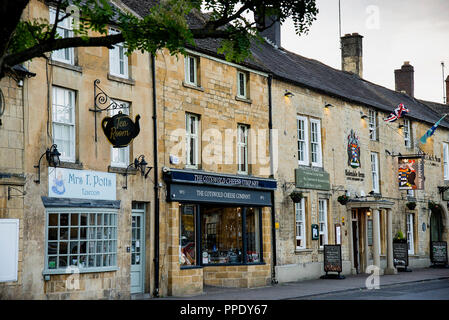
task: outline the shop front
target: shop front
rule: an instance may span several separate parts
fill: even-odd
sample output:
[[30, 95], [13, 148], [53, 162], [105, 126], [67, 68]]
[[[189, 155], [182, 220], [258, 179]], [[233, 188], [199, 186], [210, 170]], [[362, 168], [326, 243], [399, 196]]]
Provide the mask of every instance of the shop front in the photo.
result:
[[163, 175], [167, 185], [167, 201], [172, 213], [178, 217], [176, 225], [171, 229], [179, 231], [171, 234], [173, 252], [177, 249], [177, 255], [174, 254], [169, 273], [169, 292], [173, 295], [201, 292], [204, 285], [224, 287], [253, 287], [267, 285], [271, 280], [271, 217], [272, 193], [276, 188], [276, 180], [257, 178], [182, 170], [171, 170]]

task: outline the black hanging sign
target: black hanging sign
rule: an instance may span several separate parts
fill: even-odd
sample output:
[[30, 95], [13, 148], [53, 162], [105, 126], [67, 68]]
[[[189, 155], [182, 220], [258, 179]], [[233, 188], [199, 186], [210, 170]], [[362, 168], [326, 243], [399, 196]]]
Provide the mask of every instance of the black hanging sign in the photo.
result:
[[433, 264], [436, 264], [447, 265], [448, 261], [447, 248], [447, 242], [441, 241], [431, 241], [431, 260]]
[[140, 131], [140, 127], [139, 123], [140, 115], [137, 115], [135, 119], [135, 123], [126, 115], [120, 112], [112, 117], [104, 117], [101, 123], [102, 128], [108, 140], [113, 146], [115, 148], [120, 148], [128, 146], [134, 138], [138, 135]]

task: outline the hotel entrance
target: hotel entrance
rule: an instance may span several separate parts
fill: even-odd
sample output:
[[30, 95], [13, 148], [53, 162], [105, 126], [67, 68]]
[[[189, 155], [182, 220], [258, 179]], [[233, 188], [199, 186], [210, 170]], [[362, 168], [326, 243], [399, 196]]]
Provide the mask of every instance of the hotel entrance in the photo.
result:
[[[373, 265], [380, 268], [380, 257], [382, 252], [386, 253], [387, 267], [384, 273], [392, 274], [396, 273], [393, 265], [392, 242], [392, 216], [391, 209], [395, 203], [384, 200], [377, 200], [373, 201], [365, 200], [351, 200], [346, 204], [348, 212], [348, 218], [350, 218], [349, 229], [349, 243], [352, 274], [365, 273], [368, 266]], [[384, 270], [380, 269], [380, 274], [383, 274]]]

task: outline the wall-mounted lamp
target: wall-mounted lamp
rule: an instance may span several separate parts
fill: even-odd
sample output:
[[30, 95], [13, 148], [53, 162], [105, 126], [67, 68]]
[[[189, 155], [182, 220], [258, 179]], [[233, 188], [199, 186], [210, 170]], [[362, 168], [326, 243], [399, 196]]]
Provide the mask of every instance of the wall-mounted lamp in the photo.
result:
[[326, 103], [325, 105], [325, 109], [326, 108], [334, 107], [332, 104], [328, 103]]
[[403, 124], [399, 124], [398, 127], [400, 129], [404, 128], [404, 125]]
[[152, 167], [147, 168], [148, 163], [145, 161], [144, 156], [145, 155], [140, 155], [139, 157], [135, 158], [133, 162], [127, 167], [125, 172], [124, 174], [126, 179], [125, 180], [125, 186], [122, 187], [125, 189], [127, 189], [127, 183], [128, 169], [133, 166], [134, 166], [135, 169], [140, 171], [141, 175], [146, 179], [148, 175], [152, 168]]
[[371, 216], [371, 212], [369, 209], [367, 212], [367, 216], [370, 217]]
[[50, 148], [46, 148], [48, 149], [41, 155], [38, 164], [39, 165], [33, 166], [38, 169], [38, 178], [33, 182], [38, 183], [40, 183], [40, 164], [43, 157], [45, 155], [49, 166], [57, 168], [56, 167], [60, 164], [60, 160], [59, 157], [61, 154], [57, 149], [57, 145], [53, 144]]
[[369, 117], [362, 112], [360, 112], [361, 116], [361, 119], [365, 119]]
[[287, 90], [285, 90], [284, 96], [290, 98], [294, 96], [295, 95], [291, 92]]

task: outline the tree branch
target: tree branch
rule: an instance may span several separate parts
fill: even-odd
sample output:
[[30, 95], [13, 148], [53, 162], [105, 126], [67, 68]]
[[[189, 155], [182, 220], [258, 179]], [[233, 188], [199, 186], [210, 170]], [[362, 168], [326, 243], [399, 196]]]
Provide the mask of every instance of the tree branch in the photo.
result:
[[75, 47], [106, 47], [110, 48], [113, 45], [124, 41], [124, 38], [122, 34], [115, 34], [99, 37], [93, 37], [87, 38], [77, 37], [58, 39], [45, 42], [34, 46], [21, 52], [10, 54], [5, 56], [3, 61], [4, 65], [11, 66], [24, 62], [36, 57], [43, 55], [44, 53], [66, 48]]

